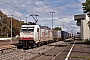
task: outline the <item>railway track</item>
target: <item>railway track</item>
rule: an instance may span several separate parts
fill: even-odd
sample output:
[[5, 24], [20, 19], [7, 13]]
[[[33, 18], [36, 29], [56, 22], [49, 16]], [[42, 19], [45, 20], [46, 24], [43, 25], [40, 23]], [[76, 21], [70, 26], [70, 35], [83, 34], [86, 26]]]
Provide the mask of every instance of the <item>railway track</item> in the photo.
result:
[[59, 44], [57, 44], [61, 42], [59, 42], [56, 43], [48, 45], [51, 46], [53, 46], [53, 48], [45, 52], [43, 52], [43, 54], [37, 58], [33, 59], [34, 60], [55, 60], [53, 59], [57, 58], [58, 54], [60, 54], [68, 45], [65, 44], [67, 43], [61, 44], [63, 43]]
[[64, 42], [60, 41], [49, 45], [45, 45], [40, 47], [35, 48], [26, 50], [20, 49], [18, 49], [11, 51], [3, 53], [0, 54], [0, 60], [53, 60], [57, 57], [58, 53], [62, 52], [64, 48], [65, 49], [66, 48], [68, 44]]
[[7, 45], [0, 45], [0, 53], [3, 53], [8, 52], [8, 51], [17, 49], [17, 47], [13, 45], [9, 45], [5, 44]]

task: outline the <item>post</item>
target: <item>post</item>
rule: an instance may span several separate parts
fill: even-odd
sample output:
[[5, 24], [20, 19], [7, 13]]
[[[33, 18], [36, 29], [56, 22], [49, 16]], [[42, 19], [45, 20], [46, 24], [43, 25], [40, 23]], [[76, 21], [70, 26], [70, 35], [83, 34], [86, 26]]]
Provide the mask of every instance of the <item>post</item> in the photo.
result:
[[7, 16], [11, 16], [11, 44], [12, 42], [12, 16], [15, 16], [13, 15], [9, 15]]
[[68, 32], [68, 28], [70, 27], [65, 27], [67, 28], [67, 32]]
[[20, 28], [21, 26], [21, 18], [20, 20]]
[[64, 30], [64, 23], [66, 22], [61, 22], [63, 25], [63, 32]]
[[52, 15], [52, 31], [53, 29], [53, 13], [56, 13], [54, 12], [50, 12]]
[[74, 28], [76, 27], [71, 27], [72, 29], [72, 33], [74, 36]]
[[11, 18], [11, 44], [12, 42], [12, 16]]
[[26, 24], [27, 22], [27, 17], [25, 17], [26, 19]]

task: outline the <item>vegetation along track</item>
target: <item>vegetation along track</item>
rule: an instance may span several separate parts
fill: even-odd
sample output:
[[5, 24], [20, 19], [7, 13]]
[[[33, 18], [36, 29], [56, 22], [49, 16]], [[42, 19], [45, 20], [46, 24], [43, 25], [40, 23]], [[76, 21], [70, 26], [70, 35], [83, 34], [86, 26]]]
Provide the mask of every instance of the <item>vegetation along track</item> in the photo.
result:
[[[61, 45], [57, 45], [57, 44], [56, 45], [44, 45], [45, 46], [37, 47], [38, 48], [28, 49], [29, 50], [17, 49], [17, 50], [14, 50], [6, 53], [2, 53], [2, 54], [0, 54], [0, 60], [46, 60], [47, 59], [47, 60], [53, 60], [58, 55], [59, 52], [61, 52], [62, 50], [66, 48], [66, 45], [61, 44]], [[63, 46], [62, 45], [63, 45]]]

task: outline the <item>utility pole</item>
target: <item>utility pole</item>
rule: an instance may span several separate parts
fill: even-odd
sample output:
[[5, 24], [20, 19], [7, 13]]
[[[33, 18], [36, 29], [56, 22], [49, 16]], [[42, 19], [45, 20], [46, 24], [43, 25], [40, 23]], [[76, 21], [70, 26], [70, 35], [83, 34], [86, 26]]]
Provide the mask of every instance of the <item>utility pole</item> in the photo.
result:
[[25, 17], [26, 19], [26, 24], [27, 22], [27, 17]]
[[76, 27], [70, 27], [72, 28], [72, 32], [71, 32], [74, 36], [74, 31], [75, 29], [74, 28]]
[[63, 31], [64, 29], [64, 23], [66, 22], [61, 22], [63, 25]]
[[67, 32], [68, 32], [68, 28], [70, 27], [65, 27], [67, 28]]
[[[32, 16], [34, 19], [36, 24], [38, 21], [37, 16], [40, 16], [36, 14], [34, 15], [34, 14], [29, 15]], [[35, 18], [34, 16], [35, 16], [37, 17]]]
[[20, 20], [20, 28], [21, 26], [21, 18]]
[[52, 15], [52, 31], [53, 29], [53, 14], [56, 12], [50, 12]]
[[13, 15], [9, 15], [7, 16], [11, 16], [11, 44], [12, 42], [12, 16], [15, 16]]

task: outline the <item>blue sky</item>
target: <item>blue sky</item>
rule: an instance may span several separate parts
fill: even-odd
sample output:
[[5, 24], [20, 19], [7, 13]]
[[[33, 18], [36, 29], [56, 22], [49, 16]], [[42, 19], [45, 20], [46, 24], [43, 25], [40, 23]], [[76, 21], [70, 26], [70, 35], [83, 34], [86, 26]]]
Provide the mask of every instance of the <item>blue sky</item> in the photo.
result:
[[[70, 32], [71, 30], [76, 30], [73, 32], [79, 31], [79, 27], [76, 26], [76, 22], [74, 20], [74, 15], [77, 14], [82, 14], [83, 12], [82, 6], [81, 4], [86, 1], [84, 0], [0, 0], [0, 9], [3, 13], [7, 15], [13, 15], [11, 14], [15, 15], [13, 16], [14, 18], [20, 20], [21, 18], [21, 20], [26, 22], [26, 18], [24, 17], [27, 17], [27, 21], [29, 22], [31, 22], [29, 21], [34, 22], [34, 19], [29, 15], [33, 14], [37, 14], [39, 15], [38, 18], [38, 22], [37, 24], [41, 25], [45, 25], [50, 27], [51, 28], [52, 21], [51, 18], [52, 18], [50, 12], [53, 12], [51, 11], [55, 12], [54, 15], [53, 20], [54, 18], [54, 25], [52, 26], [57, 27], [61, 27], [65, 30], [67, 30], [66, 26], [67, 28], [68, 26], [68, 31]], [[72, 27], [76, 27], [74, 28], [72, 29]], [[64, 28], [63, 25], [63, 24], [64, 24]], [[63, 22], [65, 23], [61, 23]]]

